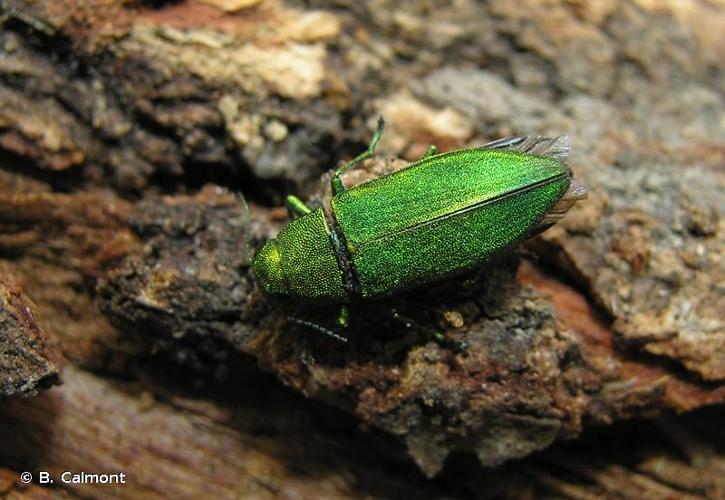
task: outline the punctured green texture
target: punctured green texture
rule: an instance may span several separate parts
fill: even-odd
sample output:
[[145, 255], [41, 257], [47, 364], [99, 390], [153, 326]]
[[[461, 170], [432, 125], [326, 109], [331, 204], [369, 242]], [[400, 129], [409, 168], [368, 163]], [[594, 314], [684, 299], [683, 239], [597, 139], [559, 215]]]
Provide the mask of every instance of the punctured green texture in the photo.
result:
[[374, 240], [360, 247], [352, 256], [363, 296], [368, 297], [386, 295], [421, 284], [448, 277], [480, 265], [493, 255], [525, 238], [538, 221], [567, 189], [569, 182], [567, 178], [558, 178], [550, 183], [467, 210], [385, 237]]
[[289, 289], [283, 274], [278, 242], [275, 238], [267, 241], [253, 258], [252, 267], [256, 281], [260, 286], [266, 295], [283, 295], [288, 293]]
[[[256, 278], [265, 293], [271, 295], [286, 295], [321, 301], [348, 302], [355, 293], [365, 298], [389, 295], [401, 290], [451, 276], [480, 265], [496, 253], [515, 244], [529, 236], [544, 216], [562, 197], [570, 185], [571, 177], [565, 165], [553, 158], [500, 149], [468, 149], [441, 154], [426, 158], [390, 175], [376, 179], [338, 194], [331, 200], [329, 216], [319, 208], [288, 223], [275, 240], [268, 241], [254, 258], [252, 266]], [[337, 239], [345, 242], [347, 251], [338, 254], [340, 243], [333, 243], [327, 217], [335, 217]]]
[[524, 239], [567, 190], [571, 179], [565, 166], [554, 159], [506, 150], [471, 149], [441, 154], [427, 158], [391, 175], [376, 179], [339, 194], [331, 202], [332, 211], [347, 241], [362, 296], [371, 297], [384, 295], [456, 274], [479, 265], [495, 253]]
[[289, 294], [313, 300], [344, 301], [348, 299], [342, 280], [342, 275], [330, 237], [330, 232], [322, 208], [318, 208], [310, 213], [289, 222], [277, 237], [282, 274], [288, 286]]

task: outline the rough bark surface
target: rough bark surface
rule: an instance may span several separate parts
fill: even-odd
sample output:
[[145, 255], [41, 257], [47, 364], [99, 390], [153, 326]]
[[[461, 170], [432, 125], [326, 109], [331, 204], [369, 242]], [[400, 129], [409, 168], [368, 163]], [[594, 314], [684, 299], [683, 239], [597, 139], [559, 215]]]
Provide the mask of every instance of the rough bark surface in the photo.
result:
[[0, 322], [0, 397], [36, 395], [40, 391], [58, 382], [58, 369], [46, 351], [44, 336], [32, 313], [25, 297], [9, 275], [4, 265], [0, 265]]
[[[725, 9], [718, 3], [702, 1], [508, 2], [323, 2], [211, 0], [164, 2], [113, 0], [0, 0], [0, 397], [14, 399], [0, 408], [0, 483], [11, 494], [60, 494], [59, 490], [14, 490], [13, 470], [60, 470], [85, 464], [133, 471], [137, 482], [125, 489], [64, 487], [70, 495], [171, 496], [221, 495], [390, 496], [417, 489], [424, 496], [547, 494], [580, 498], [617, 492], [624, 496], [721, 496], [722, 442], [693, 444], [718, 414], [660, 420], [661, 430], [636, 441], [642, 454], [630, 462], [614, 451], [598, 462], [595, 432], [602, 424], [694, 409], [725, 401], [725, 264], [725, 142], [725, 58], [720, 33], [725, 32]], [[247, 268], [252, 249], [287, 222], [280, 200], [291, 190], [319, 204], [327, 195], [325, 170], [363, 149], [379, 113], [389, 123], [376, 158], [345, 177], [349, 185], [404, 165], [434, 143], [441, 149], [472, 146], [510, 134], [570, 135], [573, 146], [570, 166], [591, 194], [558, 225], [529, 244], [528, 250], [503, 257], [472, 284], [458, 278], [388, 300], [353, 306], [347, 344], [340, 344], [284, 320], [290, 312], [325, 324], [334, 316], [331, 308], [270, 304], [261, 297]], [[260, 383], [295, 408], [295, 417], [314, 423], [311, 435], [286, 412], [241, 392], [175, 402], [186, 391]], [[495, 487], [466, 456], [492, 467], [552, 446], [553, 452], [503, 466]], [[16, 399], [52, 385], [65, 362], [64, 385], [32, 400]], [[366, 454], [366, 436], [345, 436], [358, 423], [381, 443]], [[315, 404], [256, 374], [255, 365]], [[627, 427], [620, 425], [611, 442], [627, 443]], [[267, 412], [272, 416], [261, 438], [256, 424]], [[560, 443], [585, 433], [580, 449]], [[664, 435], [676, 445], [659, 445]]]
[[33, 399], [16, 399], [3, 405], [0, 421], [1, 455], [4, 463], [18, 471], [50, 471], [55, 478], [63, 471], [126, 472], [128, 484], [115, 486], [72, 484], [50, 488], [23, 484], [13, 469], [0, 469], [0, 493], [9, 498], [195, 498], [213, 496], [229, 497], [274, 498], [292, 496], [302, 498], [399, 498], [413, 495], [417, 498], [643, 498], [721, 498], [725, 491], [722, 450], [725, 440], [721, 430], [722, 411], [705, 411], [674, 419], [672, 415], [645, 422], [640, 421], [589, 434], [576, 443], [557, 445], [535, 456], [494, 469], [482, 469], [476, 461], [460, 455], [435, 480], [425, 479], [383, 436], [356, 431], [351, 418], [317, 407], [248, 368], [243, 388], [236, 382], [191, 392], [159, 374], [141, 384], [111, 381], [71, 367], [64, 372], [64, 385]]

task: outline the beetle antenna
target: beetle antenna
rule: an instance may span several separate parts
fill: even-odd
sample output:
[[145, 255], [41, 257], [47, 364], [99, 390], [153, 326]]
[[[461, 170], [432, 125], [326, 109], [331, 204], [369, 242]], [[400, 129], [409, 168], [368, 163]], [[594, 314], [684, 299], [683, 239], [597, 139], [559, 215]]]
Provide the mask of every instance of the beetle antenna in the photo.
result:
[[288, 320], [300, 325], [308, 327], [342, 342], [348, 342], [348, 339], [337, 334], [330, 330], [319, 325], [315, 323], [304, 320], [291, 316], [287, 316]]
[[242, 193], [238, 193], [237, 196], [240, 201], [241, 209], [243, 220], [241, 230], [244, 237], [243, 243], [245, 255], [243, 262], [243, 264], [249, 266], [251, 263], [253, 251], [252, 244], [252, 233], [250, 212], [245, 198]]
[[385, 120], [381, 114], [378, 118], [376, 130], [372, 138], [368, 148], [368, 153], [372, 156], [374, 153], [378, 143], [383, 133], [385, 125]]

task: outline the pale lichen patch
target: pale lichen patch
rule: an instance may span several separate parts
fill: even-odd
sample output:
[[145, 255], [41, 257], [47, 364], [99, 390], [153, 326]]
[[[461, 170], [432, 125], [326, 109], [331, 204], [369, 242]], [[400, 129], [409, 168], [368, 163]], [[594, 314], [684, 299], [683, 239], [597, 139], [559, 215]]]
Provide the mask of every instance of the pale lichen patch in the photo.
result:
[[169, 67], [176, 68], [180, 67], [212, 84], [237, 86], [245, 92], [263, 97], [271, 93], [288, 98], [305, 99], [320, 95], [325, 75], [324, 63], [326, 56], [326, 49], [317, 43], [308, 45], [292, 42], [276, 46], [258, 46], [252, 43], [240, 44], [227, 34], [208, 30], [193, 30], [183, 31], [146, 25], [136, 25], [129, 38], [121, 44], [127, 52], [150, 56], [157, 61], [164, 61]]
[[408, 156], [420, 156], [432, 141], [438, 142], [444, 148], [463, 143], [473, 135], [473, 123], [470, 119], [451, 107], [445, 107], [438, 109], [423, 103], [406, 91], [402, 91], [395, 94], [378, 104], [379, 113], [386, 118], [387, 126], [387, 134], [382, 137], [382, 148], [389, 151], [402, 152], [409, 148], [413, 149]]

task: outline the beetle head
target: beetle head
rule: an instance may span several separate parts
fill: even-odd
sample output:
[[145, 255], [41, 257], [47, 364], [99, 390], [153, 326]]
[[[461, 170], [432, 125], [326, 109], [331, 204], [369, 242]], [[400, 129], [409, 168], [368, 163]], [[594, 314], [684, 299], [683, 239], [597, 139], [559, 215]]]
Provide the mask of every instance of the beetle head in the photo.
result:
[[281, 258], [278, 245], [277, 240], [273, 239], [267, 241], [255, 256], [252, 262], [252, 268], [256, 281], [266, 295], [283, 295], [287, 294], [289, 290], [288, 285], [285, 279], [281, 264]]

